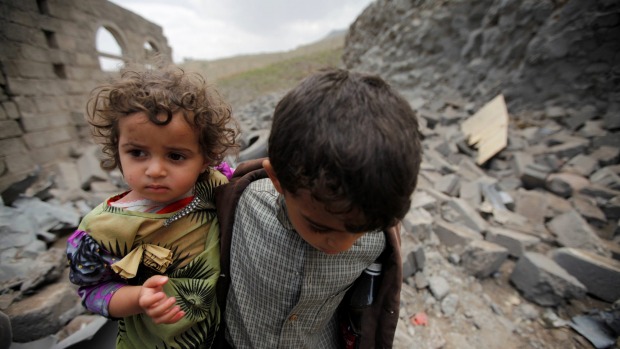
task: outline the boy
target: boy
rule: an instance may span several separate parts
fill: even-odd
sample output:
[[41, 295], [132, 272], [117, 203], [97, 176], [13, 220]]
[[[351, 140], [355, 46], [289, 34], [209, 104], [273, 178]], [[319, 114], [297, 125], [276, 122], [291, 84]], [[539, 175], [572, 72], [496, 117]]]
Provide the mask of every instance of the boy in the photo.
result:
[[[366, 313], [362, 330], [362, 347], [391, 347], [397, 322], [402, 269], [399, 251], [398, 223], [410, 208], [410, 198], [416, 186], [421, 157], [420, 137], [416, 117], [407, 102], [378, 77], [340, 70], [325, 70], [307, 78], [280, 101], [275, 110], [269, 141], [269, 158], [262, 162], [267, 178], [251, 180], [240, 196], [234, 215], [231, 240], [227, 242], [222, 231], [223, 265], [227, 264], [226, 245], [230, 242], [230, 271], [225, 266], [219, 282], [225, 284], [230, 272], [230, 284], [225, 305], [226, 339], [235, 348], [338, 348], [343, 345], [337, 310], [346, 293], [365, 268], [379, 258], [383, 265], [383, 281], [372, 309]], [[218, 217], [220, 213], [220, 200], [224, 195], [217, 194]]]

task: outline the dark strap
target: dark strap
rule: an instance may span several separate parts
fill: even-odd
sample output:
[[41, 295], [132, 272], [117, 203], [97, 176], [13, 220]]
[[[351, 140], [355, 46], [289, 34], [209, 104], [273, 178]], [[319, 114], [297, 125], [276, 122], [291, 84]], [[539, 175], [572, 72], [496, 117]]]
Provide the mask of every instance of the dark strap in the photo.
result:
[[225, 322], [224, 316], [225, 312], [226, 298], [230, 282], [230, 249], [237, 204], [246, 187], [253, 181], [267, 177], [266, 171], [262, 168], [262, 163], [265, 158], [249, 160], [238, 165], [234, 172], [230, 182], [215, 189], [215, 199], [220, 231], [220, 263], [221, 273], [216, 288], [217, 301], [220, 308], [221, 318], [220, 327], [217, 334], [212, 348], [217, 349], [230, 348], [226, 341], [224, 336]]

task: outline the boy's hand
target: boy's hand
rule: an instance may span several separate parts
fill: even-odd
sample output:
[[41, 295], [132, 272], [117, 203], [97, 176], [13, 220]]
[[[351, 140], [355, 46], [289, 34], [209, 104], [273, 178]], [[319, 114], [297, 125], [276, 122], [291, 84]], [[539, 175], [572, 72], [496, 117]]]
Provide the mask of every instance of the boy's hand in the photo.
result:
[[178, 305], [175, 305], [176, 299], [173, 297], [168, 297], [163, 291], [163, 285], [168, 281], [168, 277], [160, 275], [155, 275], [146, 280], [139, 293], [138, 301], [139, 305], [143, 310], [145, 314], [152, 318], [156, 324], [170, 324], [175, 323], [181, 319], [185, 314]]

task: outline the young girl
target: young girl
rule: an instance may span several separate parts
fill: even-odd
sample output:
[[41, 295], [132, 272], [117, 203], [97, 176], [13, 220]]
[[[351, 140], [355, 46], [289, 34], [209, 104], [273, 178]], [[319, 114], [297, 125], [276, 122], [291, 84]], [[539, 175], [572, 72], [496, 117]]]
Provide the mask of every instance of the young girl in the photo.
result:
[[71, 281], [79, 286], [79, 294], [88, 310], [120, 321], [116, 348], [209, 348], [219, 325], [220, 315], [215, 296], [215, 285], [220, 273], [218, 223], [216, 218], [213, 191], [216, 186], [226, 183], [230, 171], [222, 160], [226, 151], [236, 146], [235, 141], [238, 130], [230, 109], [206, 84], [200, 76], [188, 74], [176, 68], [140, 72], [125, 71], [118, 80], [100, 86], [93, 91], [87, 110], [94, 137], [102, 143], [105, 156], [100, 162], [103, 169], [119, 168], [130, 190], [106, 200], [84, 217], [75, 233], [68, 239], [67, 250]]

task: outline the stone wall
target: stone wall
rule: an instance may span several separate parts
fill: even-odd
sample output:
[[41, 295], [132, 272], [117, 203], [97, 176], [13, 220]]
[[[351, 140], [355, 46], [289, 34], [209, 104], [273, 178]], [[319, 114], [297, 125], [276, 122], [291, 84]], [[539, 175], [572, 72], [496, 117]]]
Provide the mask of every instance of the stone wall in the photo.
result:
[[84, 114], [88, 94], [98, 81], [105, 79], [111, 73], [102, 71], [96, 44], [97, 32], [102, 26], [115, 37], [122, 50], [122, 59], [128, 62], [145, 62], [146, 57], [155, 51], [159, 52], [165, 60], [171, 61], [171, 51], [161, 27], [106, 0], [0, 0], [0, 192], [40, 166], [44, 167], [64, 158], [71, 156], [88, 134]]

